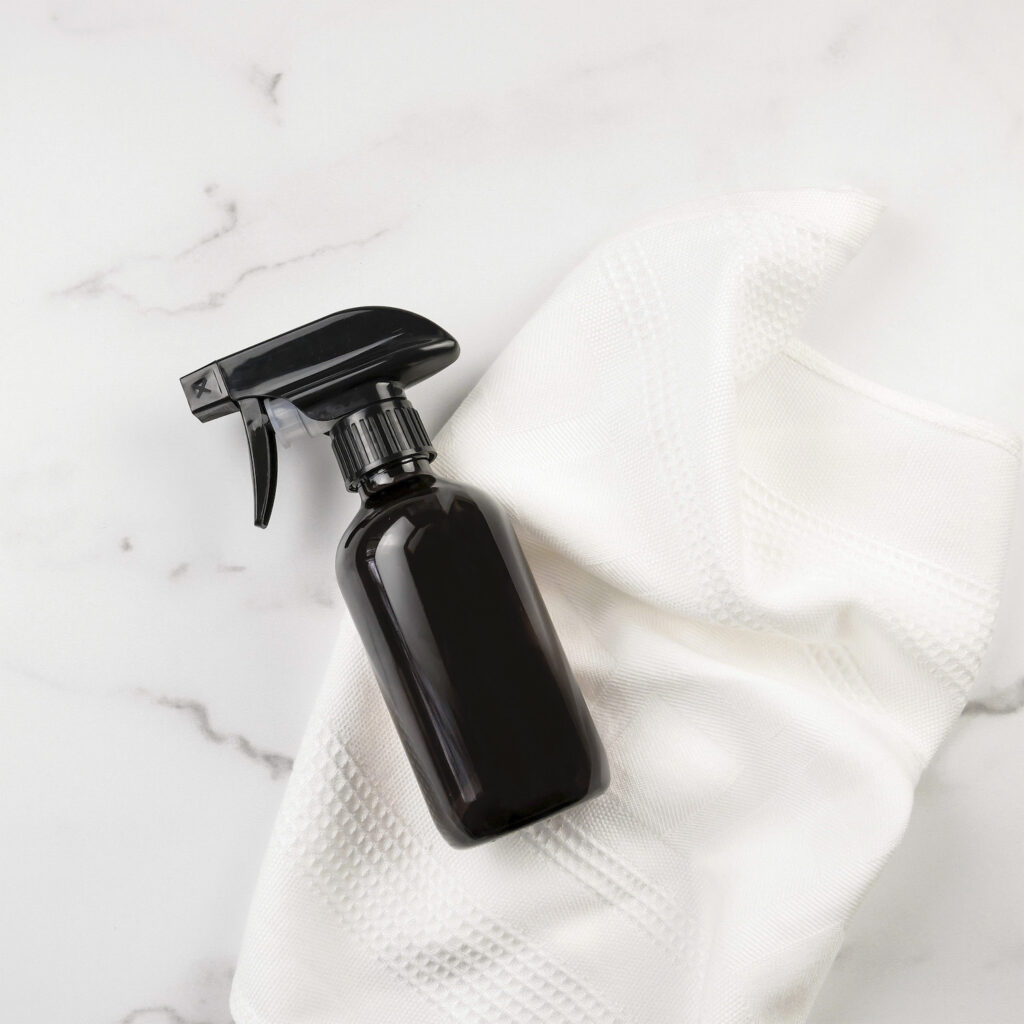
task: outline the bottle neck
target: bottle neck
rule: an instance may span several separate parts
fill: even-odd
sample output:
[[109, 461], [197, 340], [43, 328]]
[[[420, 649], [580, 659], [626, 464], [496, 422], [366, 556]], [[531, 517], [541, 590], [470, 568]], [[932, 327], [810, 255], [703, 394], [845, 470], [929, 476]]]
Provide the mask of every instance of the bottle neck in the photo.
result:
[[382, 467], [371, 473], [366, 474], [357, 481], [357, 489], [364, 504], [371, 504], [387, 495], [405, 490], [408, 486], [418, 483], [431, 483], [435, 478], [430, 469], [430, 459], [424, 455], [400, 460]]

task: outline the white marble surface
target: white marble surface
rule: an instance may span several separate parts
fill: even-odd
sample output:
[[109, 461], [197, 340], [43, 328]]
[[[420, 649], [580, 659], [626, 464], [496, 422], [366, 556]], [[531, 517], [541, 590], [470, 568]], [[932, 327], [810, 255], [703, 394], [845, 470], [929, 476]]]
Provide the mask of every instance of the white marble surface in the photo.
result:
[[[560, 275], [600, 236], [664, 204], [734, 189], [807, 184], [862, 187], [890, 205], [882, 226], [805, 332], [833, 358], [879, 381], [1024, 430], [1024, 255], [1020, 242], [1024, 172], [1024, 8], [1016, 1], [869, 4], [850, 0], [690, 3], [541, 2], [172, 3], [167, 0], [6, 2], [0, 48], [3, 215], [0, 249], [4, 415], [0, 480], [0, 1020], [34, 1024], [224, 1024], [233, 960], [263, 846], [342, 610], [332, 574], [333, 546], [352, 509], [324, 444], [285, 452], [275, 523], [265, 534], [252, 529], [244, 441], [237, 421], [198, 426], [188, 415], [176, 378], [212, 358], [344, 305], [387, 302], [423, 311], [463, 340], [464, 359], [416, 398], [430, 425], [437, 426]], [[1024, 630], [1024, 529], [1020, 532], [996, 645], [974, 702], [923, 781], [908, 837], [862, 908], [812, 1017], [814, 1024], [1008, 1024], [1020, 1020], [1024, 991], [1024, 811]]]

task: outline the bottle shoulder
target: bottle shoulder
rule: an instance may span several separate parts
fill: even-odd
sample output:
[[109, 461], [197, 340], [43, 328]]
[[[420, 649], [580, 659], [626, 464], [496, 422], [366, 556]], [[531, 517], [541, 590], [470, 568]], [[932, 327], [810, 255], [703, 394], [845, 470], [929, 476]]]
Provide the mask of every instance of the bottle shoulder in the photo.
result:
[[432, 478], [429, 484], [390, 495], [381, 495], [378, 500], [364, 504], [349, 525], [339, 545], [338, 564], [340, 569], [344, 561], [355, 558], [364, 559], [372, 554], [389, 535], [401, 534], [406, 535], [412, 530], [418, 531], [434, 527], [451, 526], [452, 520], [471, 514], [473, 509], [489, 523], [504, 515], [499, 506], [489, 495], [475, 487], [441, 478]]

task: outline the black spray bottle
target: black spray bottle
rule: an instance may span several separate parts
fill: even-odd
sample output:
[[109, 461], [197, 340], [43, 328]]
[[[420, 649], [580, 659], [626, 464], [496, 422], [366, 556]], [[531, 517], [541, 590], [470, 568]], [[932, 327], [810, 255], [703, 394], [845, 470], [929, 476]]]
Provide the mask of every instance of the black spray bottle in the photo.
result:
[[456, 340], [422, 316], [384, 306], [341, 311], [224, 358], [180, 379], [192, 411], [202, 422], [239, 411], [246, 427], [254, 486], [256, 526], [265, 527], [272, 511], [277, 473], [275, 433], [328, 434], [347, 486], [361, 495], [362, 506], [339, 545], [336, 566], [339, 583], [433, 818], [448, 842], [461, 847], [494, 838], [603, 791], [609, 782], [606, 756], [512, 527], [503, 510], [483, 492], [435, 477], [429, 468], [436, 452], [403, 390], [451, 364], [460, 353]]

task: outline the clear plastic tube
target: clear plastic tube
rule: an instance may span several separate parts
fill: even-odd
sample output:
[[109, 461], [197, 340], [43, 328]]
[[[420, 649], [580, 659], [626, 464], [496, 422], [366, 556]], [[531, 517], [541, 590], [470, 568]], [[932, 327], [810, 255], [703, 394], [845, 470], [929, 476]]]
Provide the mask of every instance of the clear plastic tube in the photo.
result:
[[308, 437], [317, 437], [329, 432], [335, 421], [321, 421], [312, 419], [303, 414], [295, 405], [284, 399], [273, 398], [265, 401], [265, 408], [276, 437], [286, 448], [290, 447], [292, 441]]

